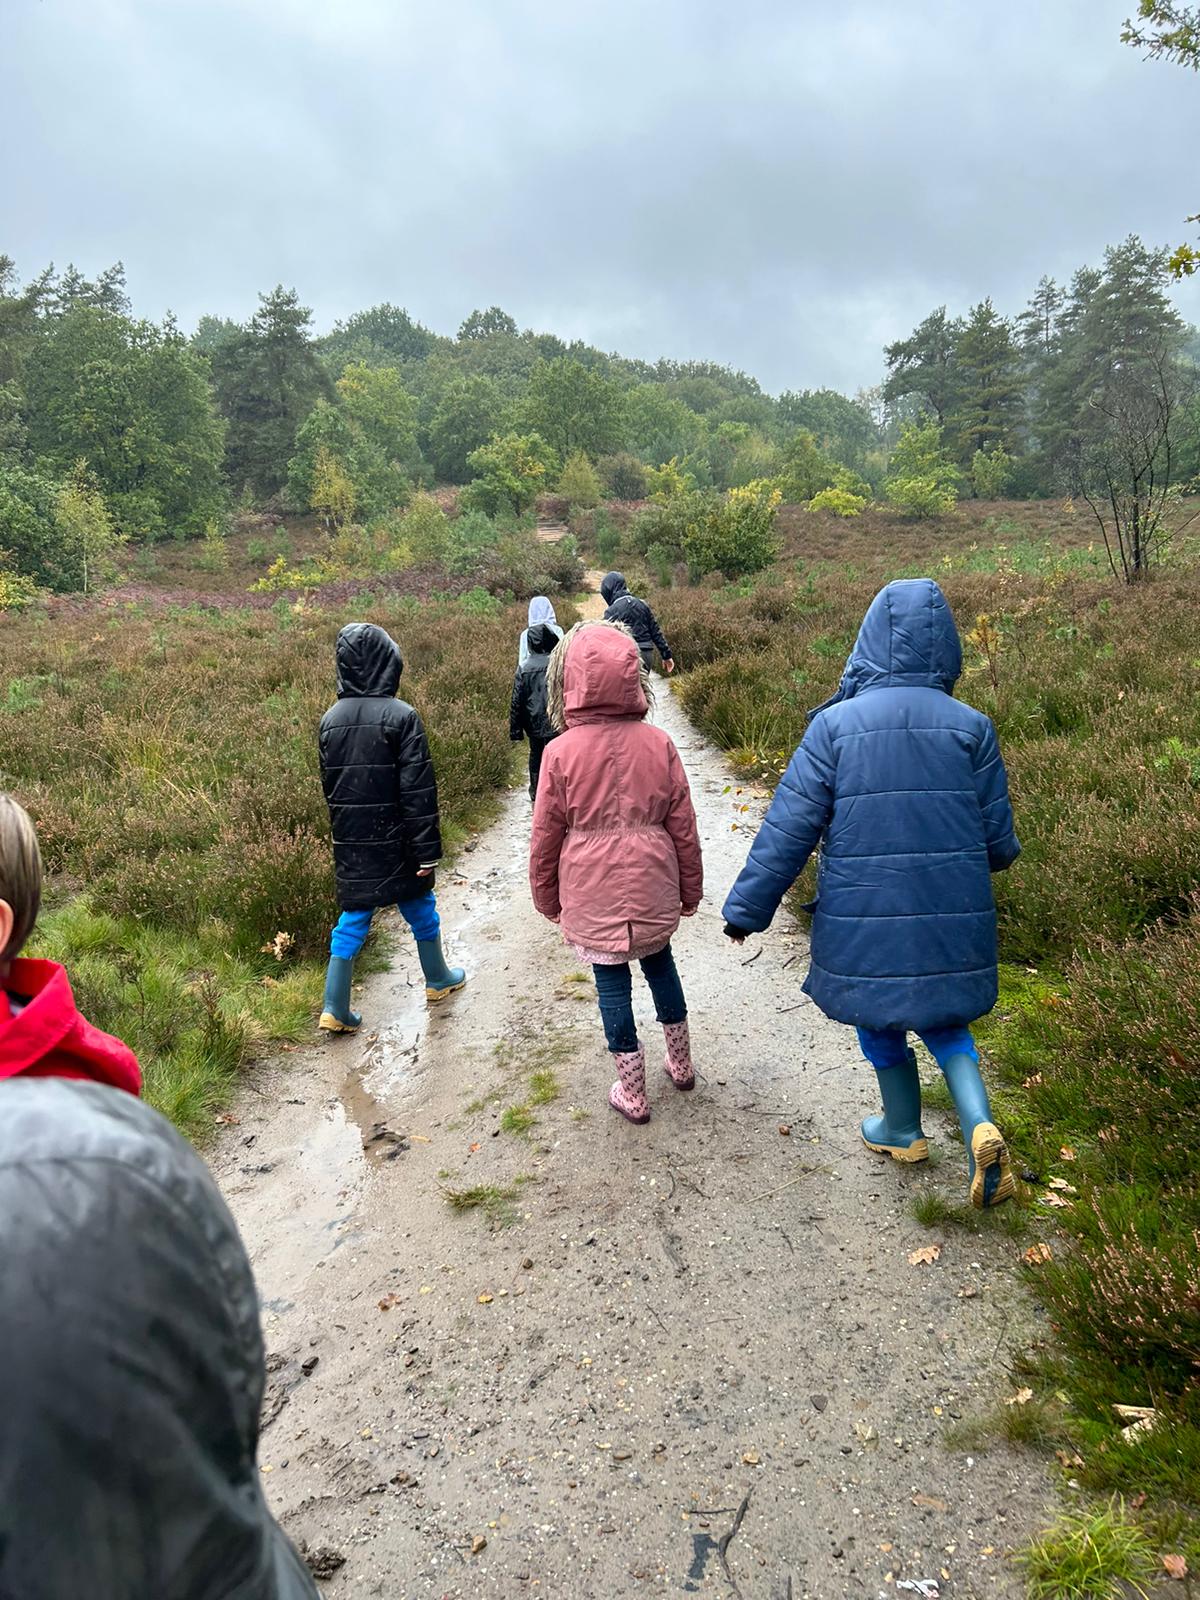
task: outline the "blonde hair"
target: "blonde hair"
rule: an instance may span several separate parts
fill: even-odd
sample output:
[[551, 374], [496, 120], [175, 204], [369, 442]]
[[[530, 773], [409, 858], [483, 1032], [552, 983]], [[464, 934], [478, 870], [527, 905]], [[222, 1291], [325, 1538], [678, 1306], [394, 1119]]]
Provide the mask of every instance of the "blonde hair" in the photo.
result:
[[[617, 621], [592, 620], [578, 622], [571, 627], [552, 653], [547, 670], [547, 713], [552, 724], [560, 733], [566, 729], [564, 686], [566, 660], [571, 644], [580, 633], [588, 628], [603, 627], [623, 633], [633, 641], [634, 636], [626, 625]], [[654, 693], [649, 672], [639, 652], [639, 671], [641, 686], [646, 699], [647, 709], [645, 715], [649, 716], [654, 704]]]
[[0, 793], [0, 898], [8, 903], [13, 913], [13, 926], [7, 945], [0, 952], [0, 962], [7, 962], [17, 955], [33, 930], [40, 906], [42, 882], [42, 863], [34, 825], [26, 811], [11, 795]]

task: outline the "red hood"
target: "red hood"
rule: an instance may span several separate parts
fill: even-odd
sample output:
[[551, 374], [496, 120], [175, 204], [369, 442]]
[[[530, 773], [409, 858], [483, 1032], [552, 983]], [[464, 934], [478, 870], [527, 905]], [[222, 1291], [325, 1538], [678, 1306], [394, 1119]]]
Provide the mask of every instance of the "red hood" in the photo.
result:
[[[26, 1075], [85, 1079], [108, 1084], [137, 1095], [141, 1090], [141, 1076], [136, 1056], [123, 1042], [93, 1027], [78, 1012], [64, 967], [48, 960], [20, 959], [13, 961], [0, 993], [0, 1079]], [[28, 1001], [14, 1015], [9, 996]]]
[[620, 629], [592, 626], [580, 632], [571, 642], [564, 671], [564, 714], [568, 727], [608, 719], [642, 719], [648, 708], [640, 677], [641, 658], [634, 640]]

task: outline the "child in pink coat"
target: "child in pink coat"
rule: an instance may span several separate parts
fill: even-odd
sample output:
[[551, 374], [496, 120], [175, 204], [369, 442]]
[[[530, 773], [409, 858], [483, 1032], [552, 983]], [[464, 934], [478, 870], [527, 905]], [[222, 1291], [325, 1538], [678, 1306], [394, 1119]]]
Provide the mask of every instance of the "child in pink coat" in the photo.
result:
[[530, 858], [530, 881], [535, 908], [562, 928], [566, 940], [594, 971], [601, 1016], [619, 1077], [608, 1095], [611, 1106], [635, 1124], [649, 1121], [644, 1050], [638, 1038], [632, 1005], [631, 960], [639, 961], [666, 1036], [666, 1071], [678, 1089], [694, 1087], [686, 1004], [670, 944], [681, 918], [697, 911], [703, 888], [701, 849], [686, 773], [670, 736], [645, 721], [649, 709], [648, 678], [632, 635], [617, 623], [583, 623], [570, 630], [548, 668], [548, 708], [552, 723], [566, 730], [546, 748], [534, 813]]

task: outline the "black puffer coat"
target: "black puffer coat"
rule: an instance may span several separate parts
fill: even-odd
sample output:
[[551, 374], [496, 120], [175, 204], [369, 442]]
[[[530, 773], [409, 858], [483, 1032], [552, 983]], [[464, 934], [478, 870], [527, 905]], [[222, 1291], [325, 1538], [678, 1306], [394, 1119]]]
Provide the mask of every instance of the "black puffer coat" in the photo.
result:
[[398, 646], [381, 627], [356, 622], [341, 629], [336, 646], [338, 699], [321, 720], [319, 735], [321, 777], [330, 815], [339, 906], [345, 910], [368, 909], [417, 898], [433, 886], [433, 877], [417, 878], [418, 867], [434, 865], [442, 855], [436, 784], [423, 724], [413, 706], [395, 698], [403, 666]]
[[547, 709], [547, 670], [551, 654], [561, 640], [556, 632], [549, 624], [536, 624], [527, 631], [529, 654], [516, 671], [510, 709], [510, 735], [517, 742], [526, 734], [532, 742], [547, 743], [556, 736], [557, 731], [549, 720]]
[[651, 608], [647, 602], [629, 593], [624, 575], [615, 571], [606, 575], [601, 583], [601, 594], [607, 605], [605, 620], [618, 622], [627, 627], [632, 634], [644, 659], [650, 658], [655, 649], [664, 664], [672, 659], [671, 649]]
[[257, 1293], [245, 1248], [203, 1161], [163, 1118], [133, 1096], [102, 1085], [51, 1079], [17, 1079], [0, 1085], [0, 1214], [3, 1218], [3, 1281], [0, 1308], [0, 1600], [315, 1600], [318, 1590], [265, 1504], [256, 1457], [265, 1372]]

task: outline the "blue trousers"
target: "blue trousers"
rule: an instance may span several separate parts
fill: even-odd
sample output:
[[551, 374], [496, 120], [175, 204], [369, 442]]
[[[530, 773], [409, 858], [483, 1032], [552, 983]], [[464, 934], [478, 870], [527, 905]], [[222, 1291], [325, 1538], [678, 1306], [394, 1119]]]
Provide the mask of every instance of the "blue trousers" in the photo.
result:
[[[632, 983], [629, 963], [616, 965], [594, 965], [593, 969], [601, 1015], [610, 1053], [632, 1053], [639, 1047], [632, 1001]], [[687, 1018], [687, 1006], [669, 942], [663, 949], [641, 960], [640, 965], [655, 1004], [656, 1016], [661, 1024], [679, 1023]]]
[[[353, 961], [369, 936], [374, 911], [369, 909], [342, 912], [331, 934], [330, 949], [332, 956]], [[428, 891], [419, 897], [399, 903], [397, 908], [419, 943], [438, 939], [440, 931], [440, 921], [437, 911], [434, 891]]]
[[[868, 1062], [878, 1070], [903, 1065], [907, 1062], [907, 1033], [902, 1030], [878, 1030], [858, 1028], [857, 1033], [861, 1049]], [[966, 1054], [978, 1062], [978, 1055], [970, 1029], [961, 1027], [917, 1030], [922, 1041], [940, 1066], [953, 1055]]]

